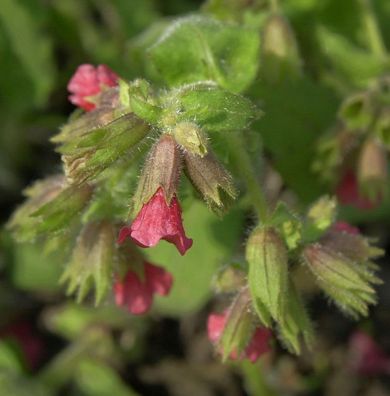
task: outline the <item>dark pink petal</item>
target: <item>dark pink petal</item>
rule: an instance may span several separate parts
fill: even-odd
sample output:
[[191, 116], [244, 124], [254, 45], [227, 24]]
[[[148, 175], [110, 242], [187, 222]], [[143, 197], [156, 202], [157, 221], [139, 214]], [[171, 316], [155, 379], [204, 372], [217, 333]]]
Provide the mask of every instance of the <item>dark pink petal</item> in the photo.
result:
[[131, 225], [131, 237], [140, 247], [151, 247], [156, 245], [162, 239], [174, 244], [182, 256], [192, 245], [192, 240], [186, 237], [182, 222], [180, 205], [175, 195], [168, 206], [161, 188], [160, 187], [149, 201], [143, 206]]
[[78, 67], [75, 73], [70, 80], [67, 87], [71, 95], [69, 97], [70, 102], [77, 106], [82, 108], [87, 111], [93, 110], [95, 108], [95, 104], [92, 98], [100, 93], [104, 89], [108, 87], [116, 86], [118, 82], [118, 76], [110, 69], [104, 65], [99, 65], [96, 69], [93, 65], [87, 64], [83, 64]]
[[359, 235], [360, 233], [360, 232], [358, 228], [353, 226], [348, 223], [343, 221], [339, 221], [333, 225], [333, 230], [339, 232], [345, 232], [352, 235]]
[[115, 300], [117, 305], [126, 307], [130, 312], [136, 315], [146, 313], [150, 308], [153, 301], [153, 291], [147, 286], [146, 282], [142, 282], [136, 273], [132, 271], [128, 271], [123, 280], [117, 280], [114, 285], [114, 290]]
[[359, 190], [358, 182], [356, 176], [353, 171], [349, 170], [344, 175], [341, 180], [336, 189], [336, 193], [337, 197], [341, 204], [348, 205], [352, 205], [358, 208], [368, 210], [373, 208], [379, 204], [379, 199], [377, 202], [373, 202], [366, 198], [362, 196]]
[[124, 226], [126, 227], [122, 227], [119, 233], [118, 240], [117, 238], [117, 243], [119, 244], [123, 243], [126, 239], [126, 238], [131, 236], [131, 230], [129, 226]]
[[145, 277], [147, 282], [149, 286], [153, 291], [153, 292], [158, 294], [164, 296], [168, 295], [171, 289], [173, 282], [173, 278], [171, 274], [167, 271], [161, 267], [145, 262]]
[[351, 336], [349, 347], [351, 368], [358, 373], [365, 375], [390, 374], [390, 359], [371, 336], [361, 331], [357, 331]]
[[225, 325], [225, 314], [210, 314], [208, 318], [207, 325], [207, 327], [208, 337], [211, 342], [217, 342], [221, 336]]
[[257, 361], [259, 357], [271, 350], [269, 343], [272, 334], [270, 330], [265, 328], [257, 328], [250, 342], [245, 351], [246, 357], [253, 363]]

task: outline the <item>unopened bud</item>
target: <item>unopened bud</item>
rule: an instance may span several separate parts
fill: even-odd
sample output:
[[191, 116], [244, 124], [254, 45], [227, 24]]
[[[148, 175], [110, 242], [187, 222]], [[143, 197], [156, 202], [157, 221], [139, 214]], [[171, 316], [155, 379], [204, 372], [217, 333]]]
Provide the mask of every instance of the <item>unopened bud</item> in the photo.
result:
[[182, 163], [182, 159], [180, 150], [175, 140], [172, 136], [166, 134], [161, 136], [151, 149], [146, 160], [134, 199], [133, 211], [135, 215], [139, 212], [142, 206], [149, 201], [159, 188], [162, 188], [165, 199], [168, 205], [170, 203], [177, 189]]
[[109, 222], [105, 221], [87, 224], [82, 230], [78, 238], [70, 260], [60, 280], [61, 283], [68, 283], [67, 290], [67, 294], [72, 294], [76, 293], [78, 302], [83, 300], [93, 287], [95, 291], [95, 305], [99, 304], [106, 293], [111, 288], [113, 256], [115, 244], [115, 235], [113, 227]]
[[305, 233], [304, 238], [311, 241], [316, 240], [332, 225], [334, 221], [336, 216], [337, 205], [335, 199], [325, 196], [317, 200], [310, 208], [307, 214], [307, 220], [305, 226]]
[[223, 213], [226, 208], [236, 196], [236, 192], [231, 175], [227, 171], [217, 160], [211, 152], [203, 157], [187, 152], [184, 155], [187, 175], [197, 190], [198, 190], [210, 207], [218, 213]]
[[369, 92], [363, 91], [350, 96], [344, 100], [340, 108], [339, 112], [339, 116], [345, 124], [348, 129], [361, 131], [361, 130], [365, 129], [371, 125], [375, 112], [375, 108], [372, 96]]
[[265, 82], [274, 83], [295, 79], [301, 75], [301, 69], [302, 63], [294, 34], [290, 25], [286, 18], [281, 15], [271, 15], [265, 23], [263, 32], [262, 51], [262, 61], [263, 59], [262, 71]]
[[219, 341], [220, 349], [221, 347], [222, 359], [225, 361], [233, 351], [239, 356], [243, 352], [249, 341], [254, 329], [253, 320], [254, 319], [249, 309], [250, 301], [250, 297], [248, 289], [246, 288], [239, 293], [228, 310], [225, 319], [225, 324], [222, 335]]
[[309, 245], [303, 250], [302, 256], [304, 261], [315, 276], [318, 284], [325, 293], [343, 310], [355, 317], [359, 315], [366, 316], [368, 313], [368, 305], [376, 303], [376, 298], [375, 291], [371, 284], [376, 283], [376, 277], [368, 272], [366, 267], [354, 262], [345, 256], [320, 243]]
[[270, 326], [269, 313], [277, 321], [283, 321], [283, 317], [285, 309], [288, 272], [288, 263], [287, 250], [284, 242], [274, 228], [257, 227], [251, 234], [248, 240], [246, 248], [246, 258], [249, 264], [248, 281], [254, 307], [260, 319], [265, 325]]
[[181, 145], [184, 149], [193, 154], [203, 157], [207, 154], [207, 140], [205, 135], [201, 129], [195, 123], [189, 122], [181, 122], [175, 126], [173, 130], [173, 134], [177, 143]]
[[238, 264], [223, 266], [216, 276], [213, 283], [217, 293], [226, 293], [235, 292], [246, 284], [246, 273], [242, 267]]
[[[358, 232], [352, 232], [347, 230], [338, 229], [337, 225], [345, 223], [336, 223], [336, 225], [329, 230], [321, 239], [321, 244], [334, 251], [340, 253], [352, 261], [359, 263], [364, 263], [372, 259], [379, 257], [383, 254], [382, 250], [376, 247], [370, 245], [369, 240]], [[351, 227], [347, 223], [344, 227]]]
[[22, 193], [28, 198], [13, 214], [6, 226], [14, 233], [16, 238], [20, 241], [31, 241], [36, 233], [35, 224], [41, 221], [35, 217], [30, 216], [46, 204], [57, 197], [65, 187], [66, 183], [65, 178], [61, 175], [56, 175], [36, 182], [31, 186], [25, 189]]
[[363, 194], [371, 201], [377, 202], [381, 200], [386, 193], [387, 181], [387, 165], [388, 167], [386, 151], [378, 140], [368, 139], [364, 144], [361, 150], [358, 165], [357, 172], [359, 184]]

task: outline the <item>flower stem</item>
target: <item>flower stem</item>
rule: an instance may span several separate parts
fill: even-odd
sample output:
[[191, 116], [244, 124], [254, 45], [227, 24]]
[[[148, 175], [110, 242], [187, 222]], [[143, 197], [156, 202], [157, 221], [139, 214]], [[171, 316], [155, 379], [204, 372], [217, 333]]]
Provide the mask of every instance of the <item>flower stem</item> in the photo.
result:
[[373, 54], [377, 55], [380, 57], [385, 58], [387, 55], [386, 49], [374, 11], [372, 5], [371, 0], [359, 0], [361, 7], [363, 15], [363, 21], [368, 39], [368, 43]]
[[258, 176], [254, 170], [252, 164], [250, 157], [245, 147], [245, 145], [242, 132], [232, 132], [226, 139], [229, 145], [229, 148], [237, 169], [243, 179], [244, 179], [251, 202], [255, 210], [260, 222], [266, 223], [268, 217], [268, 207], [266, 199], [260, 184]]

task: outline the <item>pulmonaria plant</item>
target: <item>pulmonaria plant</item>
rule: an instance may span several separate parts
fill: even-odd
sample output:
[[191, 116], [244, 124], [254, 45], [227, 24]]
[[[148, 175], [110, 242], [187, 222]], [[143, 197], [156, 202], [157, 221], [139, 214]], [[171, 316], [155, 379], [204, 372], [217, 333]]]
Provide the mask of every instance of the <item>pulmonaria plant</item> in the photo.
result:
[[[296, 277], [300, 266], [307, 269], [314, 285], [345, 313], [353, 317], [368, 316], [370, 306], [376, 302], [375, 284], [380, 283], [373, 260], [383, 254], [351, 224], [339, 222], [336, 199], [320, 196], [305, 212], [304, 203], [294, 206], [291, 201], [283, 201], [279, 190], [270, 197], [267, 179], [260, 172], [260, 159], [267, 161], [268, 150], [286, 182], [284, 190], [305, 184], [290, 180], [296, 169], [278, 161], [290, 161], [289, 148], [275, 154], [275, 143], [291, 143], [289, 135], [270, 139], [267, 130], [273, 133], [272, 124], [261, 125], [262, 112], [255, 103], [265, 103], [265, 107], [284, 98], [283, 91], [287, 86], [295, 90], [291, 98], [300, 93], [300, 84], [311, 93], [311, 83], [305, 83], [298, 42], [286, 17], [272, 11], [262, 18], [262, 34], [252, 26], [228, 23], [204, 15], [185, 17], [169, 26], [158, 41], [147, 46], [139, 55], [149, 66], [142, 78], [130, 81], [105, 66], [81, 65], [69, 82], [70, 101], [80, 108], [51, 140], [61, 155], [64, 175], [50, 177], [26, 190], [27, 201], [15, 213], [8, 226], [21, 241], [36, 240], [48, 249], [62, 247], [67, 263], [61, 281], [79, 302], [93, 294], [96, 305], [112, 296], [117, 305], [136, 315], [148, 312], [156, 295], [166, 297], [182, 277], [175, 274], [178, 267], [198, 272], [210, 254], [210, 266], [232, 259], [231, 277], [225, 277], [218, 291], [224, 304], [223, 314], [210, 314], [208, 322], [209, 337], [223, 360], [247, 358], [253, 362], [270, 349], [269, 338], [278, 338], [289, 351], [299, 355], [303, 344], [310, 348], [315, 341], [314, 330]], [[370, 207], [385, 196], [387, 131], [384, 125], [385, 100], [366, 120], [365, 106], [351, 106], [347, 100], [339, 114], [344, 131], [321, 143], [315, 168], [324, 174], [341, 202]], [[178, 285], [181, 291], [195, 289], [204, 275], [192, 272], [191, 284]], [[163, 252], [160, 260], [154, 260], [153, 254], [166, 250], [177, 255], [174, 265]], [[376, 86], [369, 93], [382, 99], [385, 91]], [[204, 201], [209, 211], [197, 212], [199, 198]], [[203, 285], [202, 305], [207, 295], [209, 284]], [[249, 226], [251, 230], [242, 250], [242, 242]], [[357, 126], [348, 124], [349, 119], [363, 122]], [[380, 127], [381, 133], [374, 134], [372, 128]], [[281, 119], [285, 116], [278, 108], [277, 117]], [[223, 217], [230, 208], [235, 208], [229, 216]]]

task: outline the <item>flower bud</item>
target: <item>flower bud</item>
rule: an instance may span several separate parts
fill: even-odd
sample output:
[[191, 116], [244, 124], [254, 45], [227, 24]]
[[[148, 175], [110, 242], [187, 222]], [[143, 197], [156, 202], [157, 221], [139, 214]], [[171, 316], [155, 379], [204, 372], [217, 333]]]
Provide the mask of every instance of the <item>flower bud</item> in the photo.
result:
[[383, 253], [381, 249], [370, 246], [369, 240], [360, 234], [359, 230], [349, 225], [348, 223], [338, 222], [321, 238], [320, 243], [334, 251], [342, 254], [349, 259], [358, 263], [364, 263], [374, 258], [379, 257]]
[[22, 193], [28, 198], [13, 214], [7, 224], [7, 228], [12, 231], [20, 242], [31, 241], [35, 232], [35, 225], [39, 219], [35, 217], [30, 216], [42, 207], [47, 203], [56, 198], [61, 192], [66, 184], [65, 179], [62, 175], [55, 175], [42, 180], [37, 181], [31, 186], [25, 189]]
[[360, 315], [365, 316], [368, 314], [368, 305], [376, 302], [375, 290], [374, 290], [371, 283], [377, 283], [377, 278], [365, 267], [353, 261], [339, 252], [333, 250], [329, 247], [319, 243], [307, 245], [303, 251], [302, 257], [304, 261], [315, 276], [318, 284], [333, 301], [343, 310], [355, 317]]
[[181, 154], [175, 140], [172, 136], [165, 134], [154, 144], [148, 155], [133, 201], [133, 211], [134, 215], [138, 214], [142, 206], [148, 202], [155, 194], [161, 188], [167, 204], [169, 205], [176, 192], [182, 164]]
[[312, 205], [308, 211], [307, 216], [306, 228], [305, 233], [306, 240], [316, 240], [320, 236], [331, 226], [335, 219], [336, 215], [337, 204], [335, 199], [325, 196], [319, 199]]
[[217, 160], [211, 152], [202, 157], [198, 155], [187, 152], [184, 155], [187, 175], [195, 187], [200, 193], [210, 207], [212, 209], [218, 213], [222, 213], [236, 197], [236, 192], [231, 175], [226, 170]]
[[364, 144], [361, 150], [358, 162], [357, 174], [360, 187], [364, 196], [366, 196], [370, 201], [377, 202], [381, 201], [386, 191], [387, 183], [387, 158], [385, 149], [378, 140], [368, 139]]
[[215, 277], [213, 284], [215, 289], [217, 293], [228, 293], [235, 292], [246, 284], [246, 273], [241, 265], [233, 264], [222, 267]]
[[294, 34], [290, 25], [286, 18], [281, 15], [271, 15], [265, 23], [263, 32], [262, 51], [262, 74], [265, 81], [269, 83], [275, 83], [295, 79], [301, 75], [301, 70], [302, 62], [300, 57], [296, 40]]
[[356, 130], [361, 131], [367, 128], [371, 125], [375, 113], [375, 109], [372, 96], [369, 92], [363, 91], [350, 96], [345, 99], [340, 108], [339, 112], [339, 116], [349, 130]]
[[181, 122], [175, 126], [172, 133], [175, 138], [176, 142], [181, 145], [184, 149], [190, 153], [203, 157], [207, 154], [207, 139], [205, 135], [199, 127], [195, 123], [189, 122]]
[[255, 309], [258, 314], [260, 319], [266, 326], [270, 325], [269, 313], [276, 321], [283, 321], [283, 317], [285, 309], [288, 272], [287, 262], [288, 264], [287, 250], [284, 242], [274, 228], [257, 227], [251, 234], [248, 240], [246, 248], [246, 258], [249, 264], [248, 281], [253, 304]]
[[247, 358], [254, 363], [260, 356], [270, 350], [268, 343], [271, 335], [270, 330], [263, 328], [255, 328], [253, 321], [253, 317], [249, 309], [250, 299], [248, 289], [242, 289], [227, 311], [222, 315], [211, 314], [208, 319], [208, 335], [210, 340], [215, 343], [218, 351], [221, 354], [224, 361], [229, 358], [234, 359], [240, 359]]
[[83, 300], [91, 289], [95, 288], [95, 305], [99, 304], [111, 286], [112, 268], [115, 243], [115, 235], [113, 227], [108, 221], [103, 221], [86, 224], [83, 228], [78, 238], [70, 260], [60, 280], [61, 283], [67, 283], [67, 294], [72, 294], [76, 293], [78, 302]]

